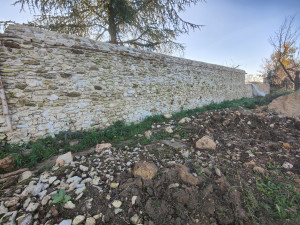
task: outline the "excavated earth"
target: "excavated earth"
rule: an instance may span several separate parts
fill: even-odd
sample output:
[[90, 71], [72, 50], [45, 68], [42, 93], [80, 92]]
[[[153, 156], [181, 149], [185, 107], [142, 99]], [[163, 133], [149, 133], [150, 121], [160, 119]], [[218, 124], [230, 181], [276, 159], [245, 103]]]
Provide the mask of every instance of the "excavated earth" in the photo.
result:
[[[261, 107], [254, 110], [247, 110], [242, 108], [211, 111], [192, 116], [180, 122], [171, 120], [167, 123], [153, 124], [152, 136], [158, 137], [160, 133], [163, 138], [154, 140], [150, 144], [131, 147], [120, 145], [93, 152], [85, 156], [76, 156], [71, 163], [58, 167], [53, 167], [48, 171], [33, 176], [21, 182], [17, 182], [9, 187], [2, 185], [0, 201], [1, 224], [110, 224], [142, 224], [146, 225], [179, 224], [282, 224], [299, 224], [300, 204], [300, 118], [292, 118], [278, 115], [268, 111], [266, 107]], [[267, 180], [275, 184], [290, 185], [294, 206], [283, 208], [286, 216], [277, 216], [275, 203], [267, 193], [257, 187]], [[61, 188], [72, 198], [67, 204], [53, 203], [53, 197]], [[196, 148], [196, 142], [204, 136], [210, 137], [217, 146], [209, 148]], [[166, 134], [166, 127], [171, 127], [173, 132]], [[274, 185], [275, 194], [278, 186]]]

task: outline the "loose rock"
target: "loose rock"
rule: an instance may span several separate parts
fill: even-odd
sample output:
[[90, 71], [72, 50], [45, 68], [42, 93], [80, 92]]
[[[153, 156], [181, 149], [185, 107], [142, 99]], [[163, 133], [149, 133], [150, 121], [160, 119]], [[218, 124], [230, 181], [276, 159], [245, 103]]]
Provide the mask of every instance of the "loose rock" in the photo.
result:
[[133, 224], [138, 224], [140, 220], [139, 216], [136, 214], [130, 218], [130, 222]]
[[12, 169], [13, 169], [14, 165], [14, 160], [12, 156], [8, 156], [0, 160], [0, 169], [5, 170], [3, 171], [8, 171]]
[[119, 185], [119, 183], [111, 183], [110, 186], [112, 188], [117, 188]]
[[[66, 153], [62, 155], [58, 156], [58, 158], [57, 158], [55, 166], [62, 166], [65, 164], [69, 164], [69, 163], [73, 162], [73, 157], [71, 152], [67, 152], [69, 153]], [[61, 165], [62, 163], [63, 162], [64, 162], [63, 165]]]
[[168, 113], [164, 113], [166, 114], [163, 114], [163, 117], [167, 119], [169, 119], [173, 116], [172, 115]]
[[18, 203], [19, 199], [19, 197], [14, 197], [9, 200], [4, 202], [4, 206], [6, 207], [10, 207], [16, 205]]
[[8, 212], [8, 209], [5, 207], [3, 202], [1, 202], [0, 209], [0, 215], [4, 214]]
[[31, 225], [33, 222], [33, 216], [31, 214], [27, 214], [22, 220], [19, 224], [20, 225]]
[[253, 169], [254, 172], [263, 173], [265, 172], [265, 169], [261, 167], [255, 166]]
[[122, 204], [123, 203], [119, 200], [114, 200], [112, 204], [115, 208], [120, 208]]
[[188, 123], [192, 120], [190, 118], [186, 117], [183, 118], [177, 123], [181, 124]]
[[169, 133], [173, 133], [173, 131], [172, 127], [169, 126], [165, 128], [165, 132]]
[[30, 203], [26, 209], [27, 212], [34, 212], [39, 208], [40, 204], [38, 203]]
[[284, 162], [282, 166], [283, 168], [288, 169], [292, 169], [293, 167], [293, 165], [292, 164], [288, 162]]
[[19, 179], [19, 182], [21, 182], [31, 177], [32, 176], [32, 172], [30, 171], [26, 171], [24, 172], [23, 172]]
[[63, 221], [58, 224], [60, 225], [71, 225], [72, 224], [72, 220], [70, 219], [68, 220], [63, 220]]
[[157, 174], [158, 170], [158, 169], [154, 163], [147, 162], [143, 161], [140, 161], [142, 162], [137, 163], [134, 168], [133, 175], [134, 173], [134, 177], [142, 177], [144, 179], [151, 179]]
[[213, 139], [208, 136], [205, 136], [203, 137], [196, 142], [196, 148], [201, 149], [208, 149], [215, 150], [216, 148], [216, 144]]
[[145, 131], [145, 137], [148, 139], [150, 139], [152, 135], [152, 132], [150, 130], [146, 130], [148, 131]]
[[132, 203], [132, 205], [134, 205], [138, 196], [133, 196], [131, 201]]
[[81, 215], [79, 215], [75, 217], [72, 223], [72, 225], [77, 225], [81, 223], [85, 220], [85, 216]]
[[81, 165], [79, 166], [81, 167], [79, 167], [81, 171], [85, 172], [88, 171], [89, 168], [85, 166]]
[[64, 208], [69, 209], [74, 209], [75, 207], [75, 205], [76, 204], [72, 203], [72, 201], [68, 201], [64, 206]]
[[86, 219], [85, 225], [95, 225], [96, 224], [96, 220], [92, 217], [90, 217]]
[[101, 144], [98, 144], [96, 147], [96, 152], [100, 153], [101, 152], [106, 149], [110, 148], [113, 146], [109, 143], [105, 143]]

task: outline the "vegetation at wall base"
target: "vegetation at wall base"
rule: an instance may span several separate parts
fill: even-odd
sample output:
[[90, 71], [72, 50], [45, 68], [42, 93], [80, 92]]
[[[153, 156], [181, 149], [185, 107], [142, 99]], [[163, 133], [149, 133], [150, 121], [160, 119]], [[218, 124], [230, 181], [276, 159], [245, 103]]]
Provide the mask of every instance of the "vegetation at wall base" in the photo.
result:
[[[151, 130], [152, 124], [165, 122], [169, 120], [177, 120], [186, 116], [190, 116], [210, 110], [215, 110], [227, 108], [232, 108], [242, 106], [249, 109], [253, 109], [257, 106], [261, 106], [269, 104], [274, 99], [282, 95], [288, 94], [291, 92], [281, 92], [267, 95], [265, 97], [247, 98], [243, 98], [238, 100], [226, 101], [219, 103], [213, 103], [204, 107], [186, 110], [182, 110], [174, 114], [171, 119], [166, 119], [161, 115], [156, 115], [148, 117], [140, 123], [127, 125], [122, 121], [118, 121], [108, 128], [100, 130], [94, 130], [70, 132], [70, 131], [61, 132], [54, 137], [48, 137], [20, 145], [1, 143], [0, 157], [1, 159], [9, 155], [13, 156], [15, 163], [15, 169], [28, 167], [30, 168], [35, 166], [39, 163], [53, 156], [65, 153], [69, 151], [78, 152], [89, 149], [102, 142], [108, 142], [115, 144], [130, 140], [132, 144], [146, 144], [152, 141], [167, 138], [170, 136], [168, 133], [164, 132], [153, 135], [149, 140], [144, 137], [138, 137], [138, 134], [143, 134], [147, 130]], [[78, 144], [72, 146], [69, 144], [71, 140], [79, 140]], [[185, 135], [183, 131], [180, 131], [180, 126], [177, 129], [181, 136]]]

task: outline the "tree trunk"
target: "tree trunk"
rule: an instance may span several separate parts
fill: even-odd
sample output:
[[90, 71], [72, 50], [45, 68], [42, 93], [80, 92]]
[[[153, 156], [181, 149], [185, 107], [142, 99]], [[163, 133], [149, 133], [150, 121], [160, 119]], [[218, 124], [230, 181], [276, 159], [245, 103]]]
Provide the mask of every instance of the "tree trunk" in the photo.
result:
[[295, 74], [294, 85], [295, 83], [295, 90], [298, 90], [300, 87], [300, 85], [299, 81], [300, 83], [299, 76], [300, 71], [296, 71]]
[[108, 12], [109, 20], [108, 18], [109, 25], [108, 29], [110, 37], [110, 43], [117, 44], [117, 27], [115, 21], [115, 17], [116, 17], [114, 8], [113, 4], [114, 0], [111, 0], [108, 6]]

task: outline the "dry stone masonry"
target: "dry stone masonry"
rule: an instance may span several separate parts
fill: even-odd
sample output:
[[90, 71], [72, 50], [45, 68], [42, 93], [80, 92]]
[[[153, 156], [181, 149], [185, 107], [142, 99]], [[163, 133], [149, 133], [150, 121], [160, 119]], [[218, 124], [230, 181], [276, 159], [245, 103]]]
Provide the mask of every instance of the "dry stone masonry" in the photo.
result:
[[245, 97], [252, 97], [252, 87], [245, 84], [245, 71], [212, 64], [195, 61], [99, 42], [90, 39], [38, 29], [21, 25], [10, 25], [0, 37], [0, 71], [14, 131], [9, 133], [1, 107], [0, 126], [0, 139], [12, 143], [25, 142], [68, 130], [72, 131], [106, 127], [118, 120], [123, 120], [127, 122], [137, 122], [151, 115], [175, 112], [181, 109], [189, 109], [202, 106], [206, 104]]

